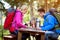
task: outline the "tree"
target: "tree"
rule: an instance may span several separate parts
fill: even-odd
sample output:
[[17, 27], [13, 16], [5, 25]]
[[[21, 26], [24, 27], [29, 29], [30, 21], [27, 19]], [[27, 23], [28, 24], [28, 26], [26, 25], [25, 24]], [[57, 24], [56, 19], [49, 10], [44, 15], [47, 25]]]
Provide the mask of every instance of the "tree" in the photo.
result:
[[20, 2], [21, 5], [25, 3], [23, 2], [27, 2], [28, 4], [29, 0], [4, 0], [7, 2], [12, 5], [18, 5]]

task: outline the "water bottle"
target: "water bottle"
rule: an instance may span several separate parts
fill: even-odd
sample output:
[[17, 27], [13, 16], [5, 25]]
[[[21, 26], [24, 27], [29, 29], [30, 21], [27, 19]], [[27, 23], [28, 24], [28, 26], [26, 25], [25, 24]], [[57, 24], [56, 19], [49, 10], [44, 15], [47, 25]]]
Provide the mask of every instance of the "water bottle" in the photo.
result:
[[37, 17], [36, 19], [36, 26], [38, 29], [40, 25], [40, 21]]

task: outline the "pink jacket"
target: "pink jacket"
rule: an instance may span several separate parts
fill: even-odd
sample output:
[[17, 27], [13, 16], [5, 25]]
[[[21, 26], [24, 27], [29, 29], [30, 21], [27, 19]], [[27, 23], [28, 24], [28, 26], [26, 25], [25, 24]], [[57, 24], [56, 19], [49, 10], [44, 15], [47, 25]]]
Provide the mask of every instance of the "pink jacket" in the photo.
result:
[[25, 28], [27, 26], [23, 25], [23, 14], [20, 10], [16, 10], [16, 13], [13, 20], [12, 25], [10, 29], [11, 32], [15, 31], [13, 30], [18, 30], [20, 28]]

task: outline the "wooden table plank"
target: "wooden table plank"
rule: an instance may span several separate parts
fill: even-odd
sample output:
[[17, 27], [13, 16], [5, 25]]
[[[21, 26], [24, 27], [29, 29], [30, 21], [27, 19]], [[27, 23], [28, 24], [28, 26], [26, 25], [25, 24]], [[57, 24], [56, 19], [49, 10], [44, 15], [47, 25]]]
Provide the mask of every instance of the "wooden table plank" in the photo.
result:
[[22, 40], [22, 32], [18, 32], [18, 40]]
[[21, 28], [20, 30], [19, 28], [18, 36], [18, 40], [23, 40], [21, 39], [22, 37], [22, 33], [28, 33], [36, 35], [37, 34], [41, 35], [40, 39], [41, 37], [41, 40], [45, 40], [45, 31], [38, 30], [34, 29], [26, 29], [28, 28], [24, 29], [26, 28]]

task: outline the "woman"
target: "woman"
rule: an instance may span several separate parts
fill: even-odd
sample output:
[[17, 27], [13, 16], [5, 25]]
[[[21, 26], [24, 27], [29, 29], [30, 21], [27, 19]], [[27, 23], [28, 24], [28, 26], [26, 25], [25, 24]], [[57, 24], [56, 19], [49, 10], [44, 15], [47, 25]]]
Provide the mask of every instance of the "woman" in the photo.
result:
[[[18, 33], [18, 29], [22, 28], [26, 28], [27, 26], [23, 24], [23, 17], [24, 15], [27, 11], [27, 6], [25, 5], [23, 5], [20, 10], [20, 7], [17, 7], [16, 11], [12, 24], [10, 28], [10, 33], [13, 34], [17, 35]], [[26, 33], [23, 33], [22, 38], [22, 40], [26, 40], [26, 38], [27, 38], [29, 34], [27, 36]]]
[[[56, 25], [58, 25], [58, 22], [57, 20], [53, 14], [55, 11], [51, 9], [51, 10], [49, 10], [50, 11], [45, 14], [45, 10], [42, 8], [41, 9], [38, 9], [39, 14], [41, 17], [44, 17], [44, 23], [43, 23], [43, 26], [41, 26], [40, 28], [37, 28], [41, 30], [42, 30], [47, 32], [45, 32], [45, 40], [49, 40], [48, 38], [50, 37], [57, 38], [59, 34], [60, 31], [56, 29], [54, 29]], [[38, 39], [39, 38], [39, 36], [37, 36], [37, 39], [40, 40]], [[52, 10], [52, 11], [51, 11]], [[58, 32], [57, 31], [58, 31]], [[56, 39], [55, 39], [56, 40]]]

